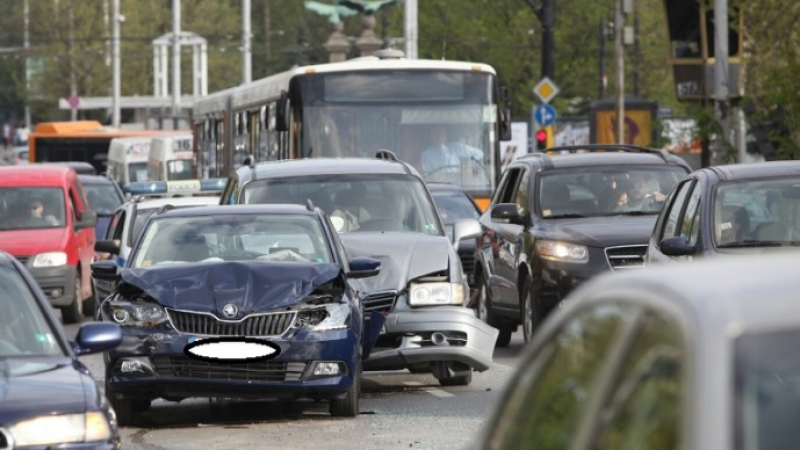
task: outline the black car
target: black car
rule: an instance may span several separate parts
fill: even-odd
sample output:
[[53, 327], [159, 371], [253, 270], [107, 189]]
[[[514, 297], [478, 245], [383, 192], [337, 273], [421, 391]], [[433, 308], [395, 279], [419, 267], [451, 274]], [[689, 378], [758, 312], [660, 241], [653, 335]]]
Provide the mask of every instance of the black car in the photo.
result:
[[691, 169], [682, 159], [661, 151], [629, 146], [590, 145], [577, 147], [557, 147], [549, 149], [552, 156], [542, 153], [527, 154], [508, 166], [487, 210], [479, 219], [484, 231], [476, 262], [475, 282], [478, 291], [474, 301], [479, 317], [500, 330], [498, 345], [507, 345], [514, 330], [522, 322], [526, 342], [530, 340], [539, 323], [573, 288], [597, 274], [610, 270], [629, 270], [643, 266], [648, 241], [658, 213], [671, 190]]
[[[455, 223], [461, 220], [468, 219], [476, 220], [481, 216], [482, 211], [475, 201], [464, 189], [456, 185], [441, 183], [427, 183], [447, 233], [452, 241], [454, 237]], [[461, 239], [457, 245], [457, 250], [464, 272], [467, 277], [470, 288], [474, 288], [474, 269], [476, 241], [472, 239]]]
[[[364, 362], [364, 371], [403, 370], [432, 373], [442, 385], [465, 385], [471, 382], [473, 370], [486, 371], [491, 365], [497, 331], [476, 318], [473, 311], [465, 307], [469, 289], [456, 251], [444, 228], [424, 181], [412, 166], [399, 160], [380, 151], [376, 158], [311, 159], [267, 162], [239, 168], [231, 177], [222, 195], [221, 203], [304, 203], [310, 200], [329, 215], [349, 257], [370, 257], [382, 261], [380, 276], [357, 281], [360, 289], [365, 292], [364, 309], [368, 312], [379, 312], [387, 318], [372, 354]], [[454, 239], [457, 243], [462, 236], [481, 232], [475, 220], [457, 222], [454, 227]]]
[[[381, 315], [372, 318], [370, 330], [363, 326], [360, 293], [351, 287], [352, 279], [375, 276], [380, 272], [380, 262], [370, 258], [347, 259], [335, 232], [322, 212], [311, 205], [245, 205], [237, 206], [170, 209], [155, 213], [148, 220], [120, 275], [116, 291], [100, 305], [99, 319], [121, 325], [125, 344], [106, 354], [106, 391], [122, 425], [131, 424], [157, 397], [176, 402], [189, 397], [278, 399], [309, 398], [329, 400], [331, 415], [355, 417], [359, 411], [361, 357], [368, 355], [383, 322]], [[94, 277], [117, 278], [117, 262], [108, 260], [93, 264]]]
[[34, 279], [17, 260], [4, 252], [0, 252], [0, 449], [29, 448], [88, 449], [116, 449], [121, 446], [114, 411], [86, 366], [79, 360], [78, 356], [105, 351], [119, 345], [122, 338], [119, 327], [112, 324], [87, 323], [81, 326], [74, 341], [68, 339], [49, 302]]
[[777, 161], [762, 163], [738, 164], [704, 168], [690, 174], [678, 185], [658, 219], [652, 233], [647, 254], [647, 264], [653, 264], [690, 260], [694, 258], [745, 253], [757, 253], [782, 248], [800, 247], [800, 165], [799, 161]]

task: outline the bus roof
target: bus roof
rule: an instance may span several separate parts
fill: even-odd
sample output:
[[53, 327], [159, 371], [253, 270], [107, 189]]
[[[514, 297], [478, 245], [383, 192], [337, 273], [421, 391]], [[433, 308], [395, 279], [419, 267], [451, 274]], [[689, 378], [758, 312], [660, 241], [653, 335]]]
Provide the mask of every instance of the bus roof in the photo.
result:
[[419, 59], [407, 59], [401, 58], [383, 59], [373, 56], [352, 59], [342, 62], [313, 65], [298, 67], [243, 85], [216, 92], [197, 100], [194, 105], [194, 114], [198, 116], [224, 110], [226, 100], [232, 93], [232, 104], [234, 108], [244, 106], [254, 97], [261, 99], [266, 98], [279, 97], [281, 90], [288, 90], [288, 86], [291, 79], [296, 76], [305, 74], [379, 70], [437, 70], [454, 71], [496, 73], [495, 69], [488, 64], [460, 61], [451, 61]]
[[188, 130], [122, 130], [103, 126], [100, 122], [94, 121], [79, 121], [71, 122], [55, 122], [39, 123], [30, 137], [34, 138], [47, 137], [56, 137], [97, 138], [131, 137], [142, 136], [173, 135], [179, 133], [186, 133]]

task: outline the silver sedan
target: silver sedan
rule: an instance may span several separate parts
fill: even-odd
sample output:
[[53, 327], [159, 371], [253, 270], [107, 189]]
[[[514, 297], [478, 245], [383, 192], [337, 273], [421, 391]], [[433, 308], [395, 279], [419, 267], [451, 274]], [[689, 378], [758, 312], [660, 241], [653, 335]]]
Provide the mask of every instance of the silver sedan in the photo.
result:
[[800, 410], [800, 289], [800, 278], [796, 276], [800, 253], [711, 261], [604, 276], [576, 290], [535, 335], [526, 355], [476, 448], [485, 449], [651, 449], [737, 449], [770, 450], [797, 448], [800, 437], [797, 415]]

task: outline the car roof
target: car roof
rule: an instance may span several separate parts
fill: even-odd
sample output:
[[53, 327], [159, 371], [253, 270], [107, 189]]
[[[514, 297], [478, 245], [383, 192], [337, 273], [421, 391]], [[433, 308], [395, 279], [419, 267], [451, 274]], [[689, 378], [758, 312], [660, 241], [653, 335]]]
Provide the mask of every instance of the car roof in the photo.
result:
[[318, 216], [317, 210], [311, 211], [305, 205], [292, 204], [250, 204], [246, 205], [227, 205], [209, 206], [201, 208], [187, 208], [167, 210], [158, 217], [190, 217], [214, 215], [251, 214], [255, 214], [259, 213], [264, 214], [287, 215], [287, 214], [296, 215]]
[[13, 185], [33, 187], [40, 186], [59, 186], [76, 173], [71, 167], [54, 165], [34, 164], [28, 165], [4, 166], [0, 168], [0, 184], [8, 186]]
[[[581, 286], [574, 293], [573, 299], [590, 301], [608, 299], [610, 292], [618, 292], [629, 287], [635, 287], [638, 293], [645, 291], [666, 299], [669, 306], [678, 308], [696, 324], [697, 334], [711, 333], [715, 335], [742, 334], [800, 327], [800, 304], [795, 295], [800, 289], [800, 279], [796, 275], [796, 268], [800, 262], [800, 251], [793, 249], [779, 249], [774, 251], [747, 255], [739, 255], [660, 266], [652, 266], [633, 272], [603, 274]], [[634, 293], [634, 302], [639, 297]]]
[[555, 169], [565, 168], [629, 165], [633, 166], [650, 165], [658, 165], [689, 168], [677, 158], [669, 158], [668, 162], [658, 154], [654, 153], [637, 153], [610, 151], [608, 152], [578, 153], [548, 155], [541, 153], [531, 153], [517, 159], [517, 161], [524, 161], [528, 162], [532, 161], [539, 160]]
[[[270, 161], [259, 163], [255, 166], [255, 178], [269, 178], [289, 176], [305, 176], [327, 174], [412, 174], [419, 177], [417, 172], [410, 166], [404, 163], [380, 159], [364, 158], [315, 158], [309, 159]], [[253, 170], [245, 166], [238, 169], [237, 173], [241, 176]]]
[[709, 167], [701, 170], [715, 172], [722, 180], [735, 180], [759, 178], [774, 176], [791, 175], [800, 175], [800, 161], [772, 161], [770, 162], [765, 162], [734, 164]]
[[155, 198], [143, 200], [136, 202], [129, 202], [130, 205], [137, 204], [137, 209], [145, 209], [158, 208], [168, 204], [175, 206], [190, 206], [194, 205], [198, 206], [207, 205], [218, 205], [220, 200], [220, 196], [198, 196], [194, 197], [181, 197]]

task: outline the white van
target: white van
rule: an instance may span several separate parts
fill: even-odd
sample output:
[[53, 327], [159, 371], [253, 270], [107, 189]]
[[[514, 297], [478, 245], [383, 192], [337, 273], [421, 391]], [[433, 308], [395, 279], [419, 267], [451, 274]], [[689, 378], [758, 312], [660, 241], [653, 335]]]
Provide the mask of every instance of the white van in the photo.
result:
[[194, 175], [194, 160], [192, 148], [193, 140], [193, 135], [177, 135], [173, 136], [166, 136], [156, 137], [151, 139], [150, 150], [147, 168], [148, 174], [151, 181], [159, 181], [188, 180], [196, 178]]
[[125, 137], [123, 138], [115, 138], [110, 141], [108, 154], [107, 167], [108, 176], [122, 186], [135, 182], [149, 181], [147, 170], [147, 165], [152, 137]]

